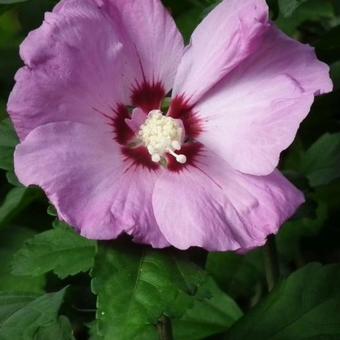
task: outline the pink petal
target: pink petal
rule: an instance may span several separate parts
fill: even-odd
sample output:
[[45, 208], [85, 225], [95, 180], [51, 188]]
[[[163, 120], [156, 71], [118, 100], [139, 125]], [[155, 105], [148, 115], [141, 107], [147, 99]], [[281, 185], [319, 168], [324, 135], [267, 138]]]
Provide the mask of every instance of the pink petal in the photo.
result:
[[18, 147], [15, 153], [15, 167], [18, 178], [25, 186], [38, 185], [45, 191], [49, 199], [56, 207], [59, 217], [80, 231], [83, 236], [92, 239], [115, 239], [122, 231], [133, 235], [136, 242], [151, 244], [155, 247], [164, 247], [169, 245], [161, 233], [154, 217], [151, 198], [154, 184], [157, 174], [141, 167], [136, 168], [130, 161], [123, 161], [123, 157], [117, 145], [113, 140], [111, 131], [103, 131], [84, 124], [67, 122], [60, 122], [47, 124], [32, 131]]
[[256, 175], [266, 175], [271, 173], [277, 165], [281, 151], [287, 148], [293, 141], [300, 123], [306, 117], [314, 100], [314, 96], [331, 91], [332, 87], [328, 66], [317, 60], [313, 49], [287, 37], [272, 27], [265, 35], [262, 45], [250, 56], [202, 98], [195, 108], [204, 123], [204, 131], [199, 138], [200, 142], [224, 159], [234, 168], [245, 173]]
[[178, 64], [183, 52], [183, 42], [171, 18], [158, 1], [122, 1], [65, 0], [60, 2], [52, 13], [47, 13], [41, 27], [30, 33], [21, 47], [21, 54], [26, 66], [19, 71], [16, 77], [16, 85], [9, 99], [8, 109], [21, 140], [33, 129], [45, 123], [60, 121], [84, 122], [94, 124], [98, 123], [98, 111], [109, 116], [117, 104], [131, 104], [136, 89], [139, 101], [146, 100], [145, 96], [158, 94], [160, 100], [172, 82]]
[[123, 59], [123, 48], [109, 18], [90, 0], [64, 1], [65, 9], [55, 13], [47, 13], [44, 22], [41, 27], [29, 34], [21, 47], [21, 56], [27, 66], [19, 70], [16, 76], [16, 85], [11, 94], [8, 105], [8, 109], [17, 131], [22, 140], [32, 129], [46, 123], [60, 121], [88, 122], [95, 125], [103, 121], [102, 117], [98, 110], [108, 114], [116, 102], [128, 102], [128, 93], [124, 93], [124, 87], [120, 82], [121, 77], [120, 72]]
[[137, 57], [138, 69], [133, 70], [139, 75], [137, 80], [139, 84], [144, 80], [148, 83], [156, 83], [161, 80], [167, 93], [172, 87], [176, 71], [184, 50], [184, 44], [183, 39], [173, 19], [165, 8], [160, 0], [96, 0], [102, 4], [103, 8], [107, 8], [114, 22], [116, 22], [121, 35], [131, 51], [135, 53]]
[[133, 240], [138, 243], [149, 244], [156, 248], [163, 248], [170, 245], [161, 233], [158, 225], [155, 219], [152, 203], [152, 197], [155, 183], [160, 173], [143, 168], [131, 166], [120, 179], [113, 184], [113, 190], [115, 194], [113, 203], [111, 209], [113, 216], [117, 217], [127, 233], [133, 236]]
[[141, 126], [144, 122], [147, 116], [145, 112], [141, 109], [139, 108], [135, 108], [132, 113], [131, 115], [131, 119], [125, 119], [125, 122], [133, 132], [137, 133]]
[[190, 103], [194, 105], [200, 97], [254, 51], [268, 25], [268, 8], [264, 0], [225, 0], [210, 13], [197, 28], [192, 35], [191, 42], [183, 57], [176, 76], [173, 94], [173, 97], [185, 94], [185, 98], [190, 98]]
[[67, 122], [46, 124], [33, 130], [17, 148], [15, 154], [15, 170], [19, 179], [25, 186], [34, 185], [40, 186], [57, 209], [59, 217], [80, 230], [83, 236], [94, 239], [113, 239], [122, 232], [122, 226], [116, 223], [110, 211], [114, 195], [113, 187], [115, 182], [118, 181], [124, 170], [117, 144], [112, 139], [112, 135], [83, 124]]
[[164, 173], [156, 183], [153, 198], [153, 202], [156, 219], [164, 236], [173, 246], [183, 249], [193, 246], [203, 247], [210, 251], [245, 250], [264, 244], [268, 235], [276, 232], [286, 219], [290, 217], [304, 200], [302, 194], [277, 171], [268, 176], [260, 177], [245, 175], [232, 169], [220, 158], [207, 152], [196, 165], [188, 168], [179, 173]]

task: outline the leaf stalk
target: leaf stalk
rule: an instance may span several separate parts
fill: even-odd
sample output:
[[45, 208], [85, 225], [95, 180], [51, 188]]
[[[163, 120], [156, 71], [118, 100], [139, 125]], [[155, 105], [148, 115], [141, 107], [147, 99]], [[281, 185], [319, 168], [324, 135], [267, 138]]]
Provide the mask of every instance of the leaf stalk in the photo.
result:
[[266, 277], [268, 290], [269, 292], [275, 287], [278, 282], [280, 278], [280, 270], [277, 249], [276, 244], [275, 237], [274, 235], [270, 235], [267, 240], [267, 242], [264, 247], [264, 257]]
[[172, 327], [170, 318], [164, 315], [160, 318], [160, 319], [157, 325], [157, 327], [159, 335], [159, 339], [162, 340], [173, 340]]

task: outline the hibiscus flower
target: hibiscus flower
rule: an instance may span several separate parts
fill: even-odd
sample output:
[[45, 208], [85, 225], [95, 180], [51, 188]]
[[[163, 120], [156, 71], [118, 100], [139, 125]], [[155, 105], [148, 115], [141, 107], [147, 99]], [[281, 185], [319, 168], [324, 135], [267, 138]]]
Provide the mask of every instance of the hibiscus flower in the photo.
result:
[[[213, 251], [237, 250], [244, 251], [264, 244], [269, 234], [275, 234], [286, 219], [293, 215], [304, 200], [303, 195], [276, 170], [281, 152], [292, 143], [300, 123], [307, 116], [315, 96], [332, 90], [328, 67], [317, 59], [312, 48], [291, 39], [279, 31], [268, 17], [268, 8], [264, 0], [225, 0], [208, 15], [193, 33], [190, 44], [185, 48], [182, 37], [169, 13], [158, 0], [63, 0], [46, 17], [41, 27], [30, 33], [22, 45], [20, 53], [25, 65], [16, 75], [16, 84], [8, 102], [8, 110], [21, 142], [15, 151], [15, 171], [22, 184], [41, 186], [57, 210], [59, 218], [70, 224], [84, 237], [101, 240], [114, 239], [124, 233], [131, 235], [134, 241], [160, 248], [172, 245], [180, 249], [197, 246]], [[170, 107], [165, 110], [165, 103], [170, 100]]]

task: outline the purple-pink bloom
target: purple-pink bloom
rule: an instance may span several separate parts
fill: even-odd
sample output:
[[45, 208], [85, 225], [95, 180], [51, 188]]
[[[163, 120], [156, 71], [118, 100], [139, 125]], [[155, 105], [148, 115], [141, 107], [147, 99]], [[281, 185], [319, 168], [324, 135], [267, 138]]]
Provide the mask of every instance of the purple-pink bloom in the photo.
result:
[[[25, 185], [39, 185], [55, 206], [60, 218], [73, 226], [85, 237], [100, 240], [113, 239], [124, 233], [132, 235], [135, 242], [150, 244], [158, 248], [172, 245], [180, 249], [198, 245], [212, 251], [238, 250], [243, 251], [264, 244], [267, 236], [278, 231], [283, 222], [292, 215], [304, 200], [303, 195], [276, 170], [281, 152], [292, 143], [300, 123], [307, 116], [315, 96], [332, 90], [328, 67], [317, 59], [312, 48], [286, 37], [269, 21], [266, 0], [225, 0], [212, 11], [194, 31], [190, 45], [185, 49], [182, 38], [173, 20], [159, 0], [63, 0], [46, 17], [41, 27], [30, 33], [19, 50], [26, 65], [16, 74], [16, 84], [8, 102], [8, 109], [21, 141], [15, 152], [15, 167], [18, 178]], [[162, 102], [171, 89], [172, 102], [166, 115], [161, 113]]]

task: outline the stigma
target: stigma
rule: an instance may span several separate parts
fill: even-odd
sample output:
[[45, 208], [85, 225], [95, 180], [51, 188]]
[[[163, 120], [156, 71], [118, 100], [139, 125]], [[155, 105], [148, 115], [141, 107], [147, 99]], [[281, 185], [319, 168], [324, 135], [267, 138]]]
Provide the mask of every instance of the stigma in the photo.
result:
[[151, 110], [149, 113], [144, 123], [142, 124], [138, 133], [138, 137], [146, 147], [150, 155], [153, 162], [158, 163], [165, 159], [166, 154], [172, 155], [178, 163], [185, 164], [187, 160], [186, 156], [178, 153], [181, 149], [184, 138], [184, 130], [183, 126], [179, 120], [163, 115], [160, 110]]

